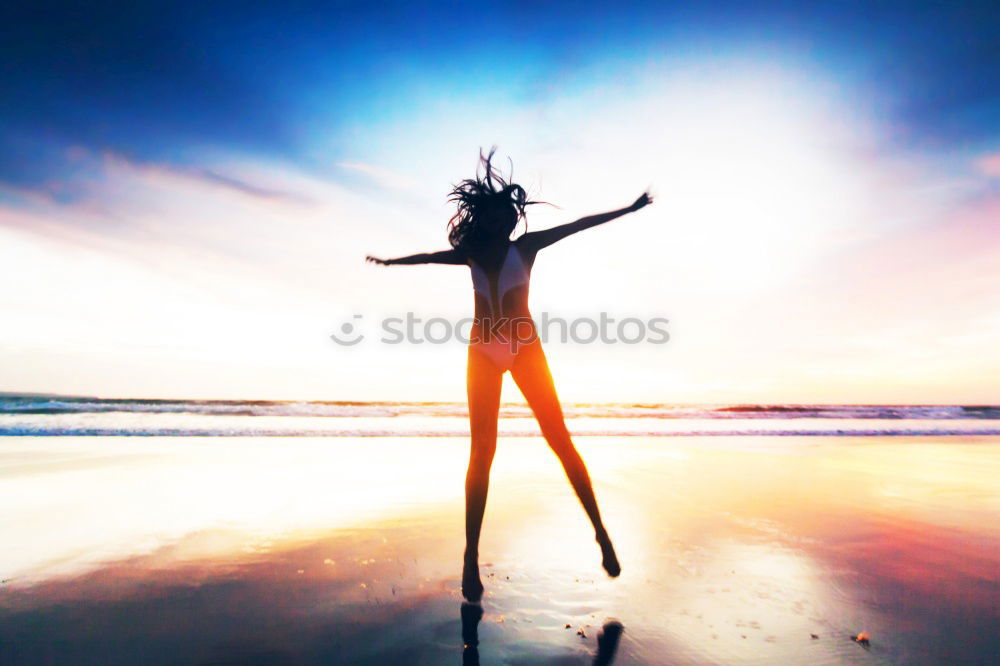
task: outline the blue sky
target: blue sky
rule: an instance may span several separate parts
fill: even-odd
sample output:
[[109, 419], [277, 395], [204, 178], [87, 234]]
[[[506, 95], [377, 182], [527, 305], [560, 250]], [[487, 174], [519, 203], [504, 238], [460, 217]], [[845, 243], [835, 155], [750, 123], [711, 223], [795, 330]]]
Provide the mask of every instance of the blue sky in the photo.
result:
[[[712, 402], [988, 402], [1000, 399], [989, 377], [999, 374], [1000, 208], [1000, 15], [990, 3], [503, 3], [70, 3], [32, 2], [0, 9], [0, 279], [18, 286], [0, 295], [6, 325], [0, 333], [0, 389], [159, 397], [464, 399], [461, 348], [335, 349], [327, 335], [358, 313], [370, 321], [410, 309], [459, 318], [472, 306], [467, 274], [453, 267], [376, 270], [361, 258], [444, 248], [448, 185], [472, 174], [479, 148], [496, 144], [529, 192], [561, 206], [531, 210], [528, 223], [537, 229], [628, 204], [649, 184], [659, 197], [652, 208], [551, 248], [535, 268], [531, 308], [560, 315], [666, 316], [672, 320], [672, 343], [660, 348], [601, 349], [552, 346], [550, 357], [568, 399]], [[426, 382], [400, 382], [401, 368]]]
[[[1000, 103], [996, 86], [1000, 16], [993, 3], [946, 2], [730, 3], [372, 3], [350, 2], [94, 3], [36, 2], [9, 4], [4, 11], [0, 87], [0, 179], [27, 187], [49, 178], [72, 176], [61, 155], [67, 145], [114, 150], [138, 159], [186, 164], [208, 147], [285, 158], [319, 169], [349, 153], [353, 126], [405, 114], [430, 96], [471, 94], [510, 99], [545, 98], [561, 82], [583, 71], [619, 69], [622, 63], [665, 56], [743, 54], [833, 71], [860, 95], [857, 101], [887, 115], [897, 132], [891, 139], [909, 146], [977, 147], [995, 140]], [[327, 138], [320, 150], [314, 143], [318, 131]]]

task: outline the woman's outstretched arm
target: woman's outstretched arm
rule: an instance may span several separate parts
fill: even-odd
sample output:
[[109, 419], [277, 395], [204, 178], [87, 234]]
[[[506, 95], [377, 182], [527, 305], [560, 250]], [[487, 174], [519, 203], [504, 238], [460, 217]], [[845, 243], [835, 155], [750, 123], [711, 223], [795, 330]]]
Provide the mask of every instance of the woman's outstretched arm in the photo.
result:
[[436, 263], [437, 264], [465, 264], [466, 260], [464, 256], [455, 250], [448, 250], [430, 253], [423, 253], [392, 259], [381, 259], [370, 255], [366, 257], [366, 262], [382, 265], [395, 265], [399, 264], [403, 265], [424, 264]]
[[610, 212], [584, 217], [570, 223], [544, 230], [525, 234], [520, 242], [529, 246], [530, 249], [536, 251], [548, 246], [572, 234], [604, 223], [640, 209], [651, 203], [653, 199], [647, 191], [635, 200], [630, 206]]

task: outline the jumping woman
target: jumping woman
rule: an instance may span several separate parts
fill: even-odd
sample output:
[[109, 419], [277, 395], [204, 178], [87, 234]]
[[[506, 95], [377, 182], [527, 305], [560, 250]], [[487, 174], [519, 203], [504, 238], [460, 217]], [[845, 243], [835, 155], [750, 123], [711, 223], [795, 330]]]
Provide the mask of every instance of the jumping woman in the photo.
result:
[[638, 210], [653, 202], [648, 193], [641, 194], [629, 207], [587, 217], [546, 230], [524, 233], [512, 242], [511, 237], [519, 221], [525, 218], [525, 206], [544, 202], [528, 201], [523, 187], [506, 181], [490, 164], [496, 147], [485, 158], [480, 151], [480, 162], [485, 168], [484, 176], [464, 180], [450, 192], [449, 200], [457, 204], [457, 213], [450, 219], [448, 239], [453, 249], [384, 260], [369, 256], [365, 260], [382, 265], [437, 263], [470, 266], [475, 299], [475, 315], [468, 348], [467, 389], [471, 431], [471, 450], [466, 482], [466, 540], [462, 585], [463, 596], [472, 603], [480, 600], [483, 591], [478, 562], [478, 548], [488, 489], [490, 471], [495, 452], [503, 373], [510, 371], [540, 425], [543, 436], [559, 459], [594, 528], [596, 541], [601, 547], [603, 567], [612, 578], [618, 576], [621, 570], [611, 541], [602, 522], [586, 466], [572, 443], [542, 347], [528, 309], [528, 281], [538, 251], [568, 236]]

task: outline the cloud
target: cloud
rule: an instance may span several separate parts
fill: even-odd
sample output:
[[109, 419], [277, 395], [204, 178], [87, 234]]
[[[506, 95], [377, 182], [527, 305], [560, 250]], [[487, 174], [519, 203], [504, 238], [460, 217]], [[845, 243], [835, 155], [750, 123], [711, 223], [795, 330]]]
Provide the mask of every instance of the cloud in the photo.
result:
[[1000, 178], [1000, 152], [983, 156], [976, 161], [976, 165], [981, 173], [991, 178]]

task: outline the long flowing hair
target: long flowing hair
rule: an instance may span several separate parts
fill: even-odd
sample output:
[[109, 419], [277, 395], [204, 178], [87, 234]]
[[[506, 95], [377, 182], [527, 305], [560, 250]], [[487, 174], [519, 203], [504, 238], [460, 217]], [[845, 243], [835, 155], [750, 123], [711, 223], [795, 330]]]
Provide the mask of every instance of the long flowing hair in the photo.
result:
[[[510, 232], [514, 231], [518, 222], [525, 220], [525, 208], [530, 205], [549, 202], [528, 200], [527, 193], [523, 187], [504, 178], [491, 164], [493, 156], [498, 147], [493, 146], [488, 155], [484, 156], [481, 148], [475, 178], [463, 180], [451, 190], [447, 201], [456, 203], [458, 209], [448, 222], [448, 240], [452, 247], [461, 250], [473, 249], [481, 246], [483, 238], [479, 224], [480, 215], [485, 209], [509, 205], [515, 211], [515, 223]], [[480, 176], [479, 167], [484, 167], [484, 176]], [[513, 169], [511, 162], [511, 179]]]

